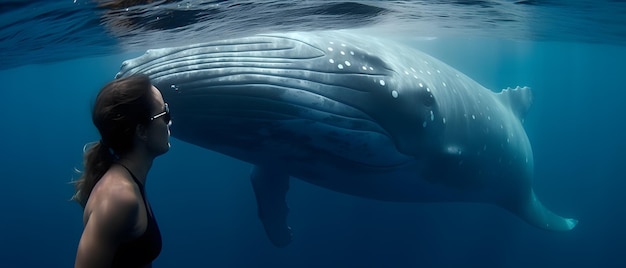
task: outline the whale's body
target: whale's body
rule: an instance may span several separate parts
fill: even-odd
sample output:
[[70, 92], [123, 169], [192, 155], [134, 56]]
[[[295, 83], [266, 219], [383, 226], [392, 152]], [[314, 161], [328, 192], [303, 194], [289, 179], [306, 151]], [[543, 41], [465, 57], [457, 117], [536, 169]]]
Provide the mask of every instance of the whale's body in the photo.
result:
[[453, 68], [422, 52], [388, 40], [341, 31], [270, 34], [171, 48], [150, 50], [143, 56], [125, 61], [118, 77], [142, 72], [148, 75], [170, 105], [174, 120], [171, 135], [188, 142], [256, 165], [252, 177], [259, 208], [259, 214], [272, 241], [280, 247], [290, 242], [290, 233], [286, 223], [287, 208], [284, 199], [290, 176], [336, 191], [373, 199], [404, 202], [479, 202], [496, 204], [512, 212], [533, 225], [550, 230], [571, 230], [576, 224], [576, 220], [563, 218], [547, 210], [537, 199], [532, 190], [533, 156], [530, 143], [521, 122], [531, 102], [530, 89], [525, 87], [493, 92]]

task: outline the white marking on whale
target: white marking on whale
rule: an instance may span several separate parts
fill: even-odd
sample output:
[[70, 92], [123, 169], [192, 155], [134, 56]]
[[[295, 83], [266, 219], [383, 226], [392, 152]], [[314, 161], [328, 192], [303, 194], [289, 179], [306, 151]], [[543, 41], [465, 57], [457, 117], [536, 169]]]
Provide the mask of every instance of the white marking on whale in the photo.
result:
[[[498, 93], [492, 92], [448, 65], [422, 52], [388, 40], [341, 31], [271, 34], [218, 41], [181, 47], [149, 50], [145, 55], [124, 62], [118, 78], [139, 72], [149, 75], [170, 106], [175, 123], [172, 127], [172, 136], [196, 145], [228, 155], [256, 165], [252, 177], [261, 220], [274, 245], [285, 246], [292, 240], [286, 220], [288, 211], [285, 198], [290, 176], [336, 191], [377, 200], [407, 202], [478, 202], [495, 204], [510, 211], [532, 225], [549, 230], [565, 231], [574, 228], [578, 221], [556, 215], [542, 205], [532, 190], [533, 154], [521, 121], [531, 102], [531, 93], [528, 87], [507, 88]], [[332, 47], [341, 43], [341, 51]]]

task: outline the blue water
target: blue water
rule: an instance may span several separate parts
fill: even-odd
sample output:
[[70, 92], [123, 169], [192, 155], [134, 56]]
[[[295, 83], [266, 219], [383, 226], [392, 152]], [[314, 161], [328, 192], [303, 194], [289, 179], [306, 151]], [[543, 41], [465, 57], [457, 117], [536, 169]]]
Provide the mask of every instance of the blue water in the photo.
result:
[[[153, 267], [626, 267], [626, 199], [623, 167], [626, 162], [626, 136], [624, 70], [626, 47], [615, 32], [625, 31], [625, 24], [612, 24], [623, 17], [608, 17], [604, 21], [613, 27], [598, 28], [591, 41], [588, 36], [562, 34], [558, 29], [576, 29], [579, 24], [546, 24], [543, 28], [555, 29], [551, 38], [506, 38], [490, 33], [477, 37], [451, 30], [437, 39], [422, 38], [433, 34], [398, 36], [456, 68], [492, 90], [519, 85], [532, 86], [536, 98], [524, 123], [535, 153], [535, 190], [546, 206], [562, 215], [579, 219], [579, 224], [573, 231], [562, 233], [547, 232], [530, 226], [501, 209], [487, 205], [465, 204], [406, 204], [379, 202], [335, 193], [293, 179], [288, 196], [290, 208], [289, 222], [294, 230], [294, 241], [285, 249], [271, 246], [256, 215], [256, 203], [249, 180], [250, 165], [174, 139], [170, 152], [156, 159], [146, 188], [163, 234], [164, 248]], [[81, 167], [83, 144], [99, 138], [90, 121], [90, 104], [99, 88], [114, 76], [123, 60], [140, 55], [149, 42], [133, 44], [130, 37], [112, 37], [87, 27], [75, 34], [83, 39], [111, 40], [94, 46], [79, 42], [72, 50], [71, 42], [21, 43], [7, 37], [8, 27], [0, 31], [3, 62], [8, 62], [0, 73], [0, 114], [4, 115], [0, 132], [0, 147], [3, 151], [0, 171], [0, 267], [72, 267], [82, 228], [82, 211], [78, 205], [68, 201], [72, 194], [71, 179], [77, 177], [72, 169]], [[7, 6], [22, 11], [31, 7], [22, 1], [4, 1], [0, 6], [0, 20], [7, 18]], [[368, 27], [390, 29], [374, 23], [378, 16], [394, 17], [393, 13], [379, 14], [370, 10], [361, 15], [375, 20]], [[347, 17], [346, 24], [333, 24], [344, 29], [358, 19], [351, 14], [340, 14], [333, 18]], [[74, 16], [59, 16], [67, 25], [76, 22]], [[289, 27], [316, 28], [321, 25], [295, 24]], [[568, 11], [566, 7], [550, 5], [549, 10]], [[60, 56], [45, 58], [46, 52]], [[50, 36], [58, 33], [50, 28]]]

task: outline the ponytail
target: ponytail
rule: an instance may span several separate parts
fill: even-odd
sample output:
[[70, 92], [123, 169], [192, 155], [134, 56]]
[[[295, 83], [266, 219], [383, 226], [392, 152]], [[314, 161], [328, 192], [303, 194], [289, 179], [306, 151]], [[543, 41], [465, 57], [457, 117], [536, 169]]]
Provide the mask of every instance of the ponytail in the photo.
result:
[[93, 189], [96, 184], [111, 166], [115, 160], [115, 156], [107, 146], [103, 145], [102, 141], [94, 142], [95, 143], [85, 145], [83, 161], [84, 170], [80, 178], [72, 182], [75, 188], [75, 193], [72, 198], [72, 200], [77, 202], [84, 208]]

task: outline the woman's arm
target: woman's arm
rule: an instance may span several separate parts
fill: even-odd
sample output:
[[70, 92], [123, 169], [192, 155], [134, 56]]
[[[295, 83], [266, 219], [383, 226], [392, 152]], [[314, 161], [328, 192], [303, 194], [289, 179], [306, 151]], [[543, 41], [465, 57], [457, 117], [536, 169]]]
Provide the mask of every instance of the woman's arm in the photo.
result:
[[110, 267], [117, 248], [121, 242], [129, 239], [135, 228], [139, 205], [135, 196], [130, 192], [122, 191], [108, 196], [109, 198], [94, 205], [89, 214], [78, 247], [75, 263], [75, 268], [89, 268]]

